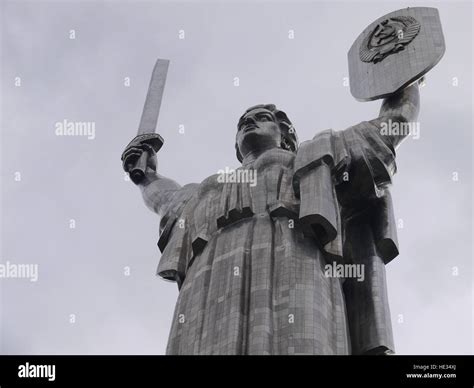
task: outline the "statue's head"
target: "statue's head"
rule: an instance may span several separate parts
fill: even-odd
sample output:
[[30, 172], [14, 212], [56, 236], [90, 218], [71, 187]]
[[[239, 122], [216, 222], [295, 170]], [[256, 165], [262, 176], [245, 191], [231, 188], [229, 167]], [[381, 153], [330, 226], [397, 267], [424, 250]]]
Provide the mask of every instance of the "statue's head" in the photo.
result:
[[284, 149], [295, 153], [299, 145], [295, 129], [293, 127], [285, 112], [279, 110], [272, 104], [264, 104], [251, 107], [242, 115], [238, 122], [235, 148], [238, 160], [242, 162], [244, 157], [247, 153], [275, 147]]

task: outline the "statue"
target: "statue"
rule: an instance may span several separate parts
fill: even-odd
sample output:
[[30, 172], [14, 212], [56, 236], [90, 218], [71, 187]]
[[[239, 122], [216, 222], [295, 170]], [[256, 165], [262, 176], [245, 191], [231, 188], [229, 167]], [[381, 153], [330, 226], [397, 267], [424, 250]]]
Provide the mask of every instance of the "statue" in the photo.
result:
[[[182, 185], [157, 173], [156, 152], [164, 141], [153, 133], [158, 113], [149, 113], [150, 99], [159, 106], [167, 67], [162, 60], [155, 68], [143, 115], [149, 124], [126, 148], [122, 156], [123, 166], [140, 189], [147, 206], [161, 217], [158, 246], [162, 253], [157, 274], [178, 284], [179, 292], [167, 348], [167, 354], [319, 354], [391, 354], [394, 348], [385, 277], [385, 265], [398, 255], [396, 228], [388, 184], [396, 170], [395, 151], [410, 132], [401, 130], [417, 120], [419, 109], [419, 70], [409, 85], [392, 83], [393, 90], [384, 99], [378, 117], [362, 122], [342, 131], [327, 130], [300, 144], [296, 132], [287, 114], [272, 104], [262, 104], [247, 109], [238, 121], [235, 142], [236, 156], [242, 165], [234, 172], [223, 172], [210, 176], [202, 182]], [[418, 37], [401, 37], [402, 44], [394, 44], [391, 29], [406, 22], [413, 32], [415, 20], [399, 18], [375, 23], [377, 37], [365, 39], [375, 28], [365, 31], [354, 54], [364, 66], [379, 66], [403, 53], [409, 56], [407, 49]], [[351, 90], [365, 91], [362, 99], [370, 99], [388, 92], [361, 87], [362, 79], [350, 79], [357, 84]], [[416, 19], [417, 8], [401, 11]], [[360, 42], [365, 42], [365, 48], [359, 50]], [[349, 63], [356, 60], [349, 54]]]

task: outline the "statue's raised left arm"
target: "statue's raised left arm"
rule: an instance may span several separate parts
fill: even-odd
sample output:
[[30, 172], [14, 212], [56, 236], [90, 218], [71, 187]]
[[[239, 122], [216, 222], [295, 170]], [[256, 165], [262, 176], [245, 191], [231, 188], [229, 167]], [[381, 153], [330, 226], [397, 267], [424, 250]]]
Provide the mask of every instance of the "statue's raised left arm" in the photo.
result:
[[407, 130], [400, 130], [400, 124], [406, 124], [413, 125], [418, 117], [420, 106], [420, 99], [418, 81], [410, 86], [390, 96], [383, 101], [377, 121], [380, 126], [383, 124], [386, 129], [386, 133], [381, 131], [384, 140], [394, 151], [409, 134]]

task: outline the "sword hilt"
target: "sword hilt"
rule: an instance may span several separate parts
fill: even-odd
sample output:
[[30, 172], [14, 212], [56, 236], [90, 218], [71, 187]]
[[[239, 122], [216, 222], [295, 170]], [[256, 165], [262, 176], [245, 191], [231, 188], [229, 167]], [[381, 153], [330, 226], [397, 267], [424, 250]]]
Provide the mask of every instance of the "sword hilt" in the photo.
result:
[[[143, 144], [147, 144], [151, 146], [155, 152], [158, 152], [161, 148], [164, 142], [163, 138], [159, 134], [153, 133], [146, 134], [138, 135], [127, 145], [126, 149], [132, 146], [139, 146]], [[148, 156], [148, 151], [144, 150], [140, 156], [135, 162], [133, 166], [129, 170], [129, 174], [131, 179], [133, 183], [138, 184], [144, 179], [147, 165]]]

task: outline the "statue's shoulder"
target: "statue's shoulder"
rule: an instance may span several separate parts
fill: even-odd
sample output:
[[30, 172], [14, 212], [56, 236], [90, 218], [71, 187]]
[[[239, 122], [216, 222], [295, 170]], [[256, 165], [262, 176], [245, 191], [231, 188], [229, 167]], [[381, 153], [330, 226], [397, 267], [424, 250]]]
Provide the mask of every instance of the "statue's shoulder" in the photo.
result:
[[342, 141], [340, 132], [335, 131], [332, 129], [327, 129], [317, 133], [312, 139], [303, 142], [299, 145], [297, 153], [297, 159], [299, 164], [306, 164], [319, 159], [324, 158], [325, 155], [331, 155], [342, 146]]
[[318, 133], [310, 140], [301, 143], [298, 149], [294, 164], [295, 176], [297, 179], [309, 171], [319, 166], [323, 163], [331, 167], [338, 177], [341, 172], [346, 170], [350, 162], [350, 153], [348, 149], [347, 144], [343, 136], [343, 131], [336, 131], [332, 129], [328, 129]]
[[222, 186], [219, 182], [219, 177], [225, 172], [218, 171], [218, 173], [211, 175], [203, 180], [200, 184], [199, 182], [196, 192], [196, 196], [199, 198], [213, 191], [221, 189], [220, 185], [221, 186]]

